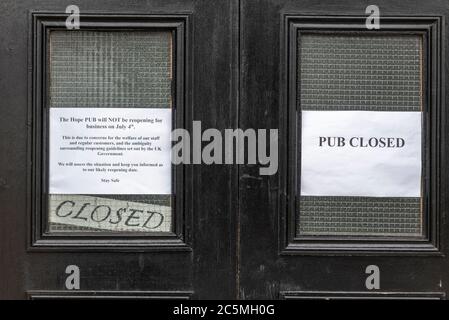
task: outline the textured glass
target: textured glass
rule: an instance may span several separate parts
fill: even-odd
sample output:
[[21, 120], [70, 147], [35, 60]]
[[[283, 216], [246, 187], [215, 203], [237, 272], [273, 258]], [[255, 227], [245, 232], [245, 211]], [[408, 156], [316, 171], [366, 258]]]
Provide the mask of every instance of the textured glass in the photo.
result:
[[361, 110], [384, 111], [420, 111], [422, 98], [421, 60], [422, 42], [421, 38], [417, 36], [354, 36], [332, 35], [305, 35], [300, 38], [299, 46], [300, 102], [301, 110]]
[[[134, 108], [172, 108], [172, 36], [170, 32], [120, 31], [51, 31], [49, 41], [49, 105], [53, 108], [75, 107]], [[49, 216], [48, 231], [53, 232], [72, 232], [76, 231], [91, 232], [99, 231], [106, 232], [126, 232], [131, 230], [119, 226], [110, 228], [96, 228], [93, 221], [89, 227], [77, 225], [75, 215], [82, 206], [87, 204], [77, 218], [98, 221], [105, 219], [115, 222], [120, 218], [120, 211], [144, 204], [145, 210], [165, 213], [163, 221], [157, 217], [157, 228], [141, 219], [132, 219], [128, 224], [144, 226], [132, 228], [132, 232], [168, 232], [172, 230], [171, 195], [70, 195], [50, 194], [49, 199]], [[69, 204], [76, 203], [76, 208], [71, 216], [73, 223], [66, 223], [55, 222], [55, 210], [65, 202]], [[96, 206], [101, 206], [102, 211], [92, 212]], [[71, 207], [63, 209], [68, 213]]]
[[124, 32], [76, 31], [52, 31], [50, 38], [50, 107], [132, 107], [136, 108], [161, 107], [171, 107], [171, 34], [167, 32], [140, 32], [136, 31]]
[[[347, 35], [309, 34], [298, 37], [298, 78], [299, 106], [301, 110], [334, 110], [397, 111], [422, 111], [422, 40], [421, 36], [395, 35]], [[297, 231], [298, 235], [401, 236], [418, 236], [422, 234], [422, 210], [420, 198], [337, 197], [312, 196], [301, 196], [299, 200], [298, 222]]]
[[354, 235], [358, 234], [369, 235], [416, 235], [421, 233], [421, 203], [419, 198], [386, 198], [364, 197], [325, 197], [303, 196], [300, 200], [300, 234], [326, 235], [327, 234]]

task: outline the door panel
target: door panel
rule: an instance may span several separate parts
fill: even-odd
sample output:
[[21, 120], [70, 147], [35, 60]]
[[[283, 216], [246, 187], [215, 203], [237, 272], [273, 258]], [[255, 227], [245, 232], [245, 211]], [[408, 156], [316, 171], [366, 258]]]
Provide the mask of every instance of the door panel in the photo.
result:
[[[1, 3], [2, 48], [0, 53], [1, 95], [3, 116], [1, 121], [0, 239], [1, 298], [22, 298], [90, 296], [93, 291], [98, 296], [161, 298], [231, 298], [236, 296], [234, 220], [236, 171], [234, 166], [173, 166], [170, 180], [172, 194], [124, 192], [111, 194], [108, 190], [75, 190], [68, 195], [49, 191], [59, 182], [49, 181], [52, 146], [49, 131], [58, 129], [50, 115], [61, 111], [76, 113], [72, 108], [80, 108], [80, 116], [92, 109], [103, 110], [106, 117], [111, 116], [113, 108], [171, 109], [172, 127], [191, 129], [192, 120], [201, 121], [203, 128], [212, 127], [219, 129], [234, 127], [236, 119], [235, 68], [236, 55], [234, 49], [236, 6], [231, 2], [187, 1], [78, 1], [81, 26], [79, 30], [66, 30], [66, 4], [55, 1], [7, 1]], [[71, 264], [80, 269], [80, 292], [66, 290], [66, 268]], [[164, 221], [152, 221], [153, 211]]]
[[[242, 2], [242, 80], [240, 123], [241, 128], [279, 128], [280, 171], [274, 176], [257, 176], [257, 167], [245, 167], [240, 169], [240, 298], [368, 298], [385, 293], [391, 298], [410, 297], [445, 296], [444, 284], [447, 279], [446, 238], [444, 217], [446, 213], [445, 151], [444, 58], [448, 52], [443, 40], [446, 32], [447, 5], [439, 1], [396, 3], [381, 1], [375, 4], [380, 8], [380, 30], [367, 30], [365, 9], [369, 4], [363, 1], [344, 1], [337, 4], [330, 1], [261, 1]], [[335, 159], [319, 159], [307, 138], [322, 126], [323, 132], [329, 132], [329, 125], [349, 129], [359, 125], [346, 115], [371, 117], [367, 123], [376, 124], [374, 117], [383, 117], [389, 121], [406, 114], [417, 118], [415, 127], [421, 151], [414, 155], [421, 167], [407, 167], [419, 177], [414, 193], [406, 193], [394, 187], [383, 193], [381, 189], [364, 190], [372, 184], [377, 183], [374, 176], [356, 188], [344, 184], [351, 178], [338, 180], [338, 170], [358, 169], [357, 163], [344, 165]], [[371, 290], [366, 285], [373, 267], [379, 267], [380, 287]], [[338, 147], [337, 139], [325, 147]], [[390, 178], [391, 185], [397, 185], [397, 181]], [[390, 173], [396, 175], [401, 166]], [[265, 79], [256, 83], [250, 79]], [[327, 165], [320, 167], [320, 160]]]

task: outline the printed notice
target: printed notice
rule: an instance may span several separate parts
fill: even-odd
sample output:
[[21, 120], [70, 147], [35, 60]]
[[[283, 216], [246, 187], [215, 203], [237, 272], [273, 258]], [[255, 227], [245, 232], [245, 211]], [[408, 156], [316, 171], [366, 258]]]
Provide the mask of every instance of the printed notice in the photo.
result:
[[357, 196], [380, 197], [421, 197], [421, 179], [422, 161], [421, 140], [422, 116], [421, 112], [388, 112], [354, 111], [302, 111], [301, 163], [301, 196]]
[[165, 108], [50, 108], [49, 181], [49, 193], [54, 194], [171, 194], [171, 109]]

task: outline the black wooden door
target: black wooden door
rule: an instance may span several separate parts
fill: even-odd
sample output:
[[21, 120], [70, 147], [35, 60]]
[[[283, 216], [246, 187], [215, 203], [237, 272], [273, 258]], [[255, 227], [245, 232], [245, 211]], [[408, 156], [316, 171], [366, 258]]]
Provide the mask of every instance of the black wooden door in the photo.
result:
[[[50, 114], [81, 108], [80, 115], [90, 108], [105, 108], [104, 117], [113, 117], [108, 108], [142, 108], [151, 114], [153, 108], [171, 111], [173, 128], [190, 128], [193, 120], [201, 121], [203, 128], [211, 127], [219, 129], [236, 127], [235, 43], [237, 6], [230, 1], [75, 1], [1, 1], [0, 95], [2, 115], [0, 122], [1, 150], [0, 199], [0, 298], [110, 297], [165, 298], [232, 298], [236, 296], [235, 214], [237, 189], [235, 168], [231, 166], [172, 166], [171, 194], [134, 194], [97, 190], [93, 192], [80, 190], [67, 194], [51, 191], [49, 179], [49, 131], [53, 130]], [[69, 21], [72, 28], [67, 29], [66, 18], [77, 11], [66, 7], [76, 4], [80, 14], [80, 29], [76, 28], [76, 15]], [[78, 161], [74, 154], [65, 165], [72, 166]], [[132, 111], [120, 110], [121, 116], [130, 115]]]
[[[244, 128], [279, 128], [279, 172], [273, 176], [258, 176], [258, 167], [246, 166], [240, 170], [239, 190], [240, 218], [239, 293], [241, 298], [351, 298], [402, 297], [442, 298], [447, 290], [448, 273], [447, 244], [447, 141], [447, 120], [444, 83], [447, 79], [445, 60], [448, 52], [446, 44], [448, 7], [445, 1], [311, 1], [242, 1], [241, 12], [241, 61], [240, 126]], [[420, 195], [390, 196], [398, 190], [379, 196], [375, 190], [357, 195], [359, 190], [345, 194], [346, 186], [342, 185], [343, 190], [326, 191], [334, 185], [324, 183], [312, 193], [308, 188], [315, 183], [304, 169], [319, 165], [307, 159], [308, 134], [317, 126], [324, 130], [328, 121], [310, 121], [310, 114], [349, 112], [393, 112], [400, 113], [417, 112], [422, 114], [422, 178]], [[366, 19], [374, 12], [365, 9], [372, 4], [380, 9], [380, 29], [367, 28]], [[324, 180], [335, 173], [332, 162], [325, 170], [326, 174], [318, 174], [313, 177]], [[357, 163], [347, 161], [347, 166], [356, 169]]]
[[[447, 18], [449, 7], [445, 1], [379, 1], [380, 29], [366, 27], [366, 7], [373, 4], [365, 1], [287, 1], [281, 0], [177, 1], [38, 1], [3, 1], [0, 5], [0, 99], [0, 298], [54, 298], [77, 297], [245, 299], [346, 298], [445, 298], [448, 279], [446, 150], [447, 120], [445, 103]], [[49, 173], [60, 165], [51, 158], [57, 120], [67, 113], [74, 119], [95, 109], [114, 120], [117, 107], [127, 116], [143, 110], [171, 115], [171, 127], [192, 129], [195, 119], [205, 128], [278, 129], [278, 169], [274, 175], [260, 175], [260, 165], [206, 164], [172, 165], [168, 192], [112, 192], [109, 186], [94, 190], [89, 183], [82, 189], [66, 180], [58, 185], [57, 175]], [[420, 167], [415, 164], [410, 172], [419, 173], [419, 193], [397, 190], [364, 192], [367, 182], [354, 192], [329, 184], [310, 192], [309, 166], [306, 135], [317, 126], [308, 115], [343, 111], [387, 117], [419, 119], [418, 127], [407, 123], [419, 141]], [[68, 5], [76, 5], [80, 11], [80, 28], [67, 29]], [[90, 151], [117, 154], [122, 146], [104, 151], [85, 142]], [[84, 164], [75, 157], [62, 163], [70, 168]], [[325, 180], [335, 173], [331, 165], [327, 173], [314, 176]], [[398, 147], [402, 137], [382, 142]], [[101, 123], [88, 123], [90, 129], [101, 129]], [[82, 147], [68, 144], [65, 153]], [[360, 164], [348, 162], [346, 167], [355, 167]]]

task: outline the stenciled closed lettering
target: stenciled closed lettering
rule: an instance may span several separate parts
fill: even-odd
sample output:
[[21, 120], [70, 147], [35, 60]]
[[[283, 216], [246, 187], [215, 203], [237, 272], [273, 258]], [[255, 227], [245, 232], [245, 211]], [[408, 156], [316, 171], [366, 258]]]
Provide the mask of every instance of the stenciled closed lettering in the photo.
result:
[[[103, 203], [102, 205], [96, 201], [76, 201], [68, 200], [60, 201], [55, 208], [54, 212], [55, 216], [59, 218], [56, 222], [76, 225], [94, 227], [108, 229], [114, 229], [114, 225], [126, 229], [130, 227], [134, 229], [138, 228], [144, 230], [151, 230], [158, 229], [165, 222], [166, 214], [163, 210], [154, 210], [146, 209], [143, 204], [136, 204], [134, 208], [132, 202], [113, 201], [116, 203], [121, 203], [119, 207]], [[158, 206], [164, 209], [166, 207]], [[90, 198], [93, 200], [96, 198]]]

